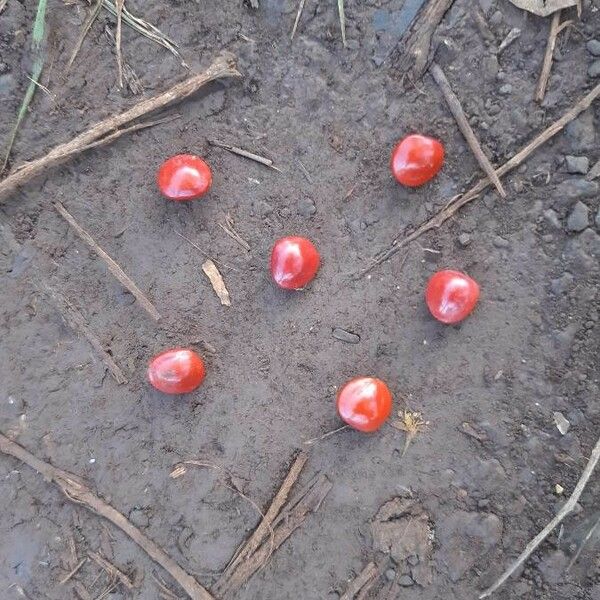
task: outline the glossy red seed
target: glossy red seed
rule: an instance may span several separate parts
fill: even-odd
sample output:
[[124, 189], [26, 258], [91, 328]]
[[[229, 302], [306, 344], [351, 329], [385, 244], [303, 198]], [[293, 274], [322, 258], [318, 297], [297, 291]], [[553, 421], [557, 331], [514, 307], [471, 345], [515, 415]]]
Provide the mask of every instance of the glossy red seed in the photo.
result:
[[211, 170], [207, 163], [197, 156], [186, 154], [180, 154], [167, 159], [160, 167], [157, 174], [157, 184], [162, 194], [169, 199], [177, 201], [184, 201], [196, 199], [208, 192], [212, 183], [212, 175]]
[[165, 351], [155, 356], [150, 362], [148, 368], [148, 378], [151, 384], [158, 390], [167, 394], [183, 394], [191, 392], [201, 384], [205, 377], [205, 366], [199, 355], [192, 350], [183, 348], [173, 348]]
[[427, 305], [432, 315], [438, 320], [444, 323], [449, 324], [460, 322], [472, 312], [478, 300], [480, 292], [479, 286], [475, 280], [463, 273], [451, 270], [445, 270], [435, 273], [429, 280], [425, 293]]
[[280, 238], [273, 246], [270, 263], [270, 268], [273, 279], [279, 286], [285, 289], [300, 289], [304, 287], [313, 279], [317, 272], [320, 264], [320, 255], [311, 241], [305, 238], [296, 236]]
[[401, 140], [393, 150], [391, 158], [391, 170], [397, 181], [403, 185], [410, 187], [420, 186], [432, 179], [440, 170], [444, 161], [444, 148], [439, 140], [418, 134], [412, 134]]
[[369, 377], [358, 377], [347, 382], [340, 390], [337, 397], [337, 409], [342, 420], [352, 428], [365, 432], [372, 432], [380, 428], [391, 413], [392, 405], [392, 395], [386, 384], [380, 379]]

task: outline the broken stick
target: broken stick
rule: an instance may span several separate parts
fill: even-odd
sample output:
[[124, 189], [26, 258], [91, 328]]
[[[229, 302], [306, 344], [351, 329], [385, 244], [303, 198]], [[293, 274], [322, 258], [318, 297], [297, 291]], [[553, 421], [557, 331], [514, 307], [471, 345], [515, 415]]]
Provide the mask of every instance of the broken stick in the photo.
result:
[[140, 102], [121, 114], [110, 117], [98, 123], [68, 142], [58, 145], [44, 156], [40, 158], [24, 164], [0, 182], [0, 199], [24, 184], [47, 169], [62, 163], [72, 156], [77, 154], [124, 126], [151, 112], [161, 109], [173, 102], [180, 101], [194, 93], [208, 83], [217, 79], [229, 77], [242, 77], [235, 67], [235, 57], [229, 53], [225, 53], [217, 58], [203, 73], [195, 75], [154, 97]]
[[60, 202], [57, 201], [52, 204], [60, 215], [75, 231], [80, 238], [87, 243], [90, 247], [106, 264], [109, 270], [122, 285], [132, 294], [151, 317], [157, 321], [161, 320], [161, 315], [151, 302], [145, 296], [132, 279], [128, 276], [114, 259], [107, 254], [91, 236], [88, 232], [83, 229], [74, 218]]
[[127, 380], [122, 370], [115, 362], [110, 354], [106, 351], [98, 338], [90, 329], [84, 317], [78, 309], [64, 296], [44, 283], [40, 284], [35, 284], [41, 291], [47, 295], [55, 306], [59, 311], [68, 325], [76, 332], [82, 333], [103, 361], [105, 366], [118, 384], [126, 384]]
[[372, 583], [379, 574], [379, 570], [373, 562], [369, 562], [357, 577], [356, 577], [351, 581], [343, 595], [338, 600], [353, 600], [357, 594], [367, 586]]
[[539, 102], [543, 101], [551, 71], [554, 51], [557, 38], [561, 31], [566, 27], [573, 23], [569, 20], [561, 24], [560, 22], [562, 11], [559, 9], [554, 13], [552, 18], [542, 67], [535, 94], [535, 100]]
[[483, 151], [478, 140], [473, 131], [462, 108], [460, 101], [450, 86], [449, 82], [440, 66], [433, 62], [430, 69], [431, 74], [443, 95], [447, 103], [450, 110], [454, 117], [461, 132], [482, 169], [494, 185], [502, 198], [506, 198], [506, 193], [499, 178], [496, 174], [494, 168]]
[[410, 71], [412, 80], [420, 79], [427, 67], [429, 59], [431, 40], [435, 31], [446, 13], [452, 5], [455, 0], [428, 0], [426, 6], [422, 9], [413, 23], [409, 32], [404, 38], [399, 45], [400, 52], [396, 67], [402, 74]]
[[600, 438], [599, 438], [584, 469], [580, 478], [576, 485], [572, 494], [557, 514], [542, 530], [535, 538], [529, 542], [524, 550], [519, 556], [501, 576], [492, 585], [479, 595], [480, 600], [488, 597], [505, 583], [508, 578], [525, 562], [534, 551], [561, 522], [567, 516], [573, 511], [595, 468], [600, 458]]
[[287, 507], [284, 507], [281, 513], [273, 523], [273, 540], [266, 540], [258, 547], [256, 551], [243, 560], [239, 562], [236, 568], [232, 570], [228, 576], [222, 575], [214, 588], [220, 597], [225, 598], [238, 590], [259, 570], [265, 565], [274, 550], [280, 547], [292, 534], [298, 528], [303, 524], [309, 514], [317, 511], [333, 485], [325, 475], [320, 475], [302, 496], [289, 502]]
[[[460, 208], [476, 199], [492, 183], [486, 178], [481, 180], [469, 190], [450, 199], [441, 211], [428, 220], [424, 222], [415, 230], [403, 238], [395, 238], [389, 248], [383, 250], [373, 257], [371, 263], [357, 274], [359, 278], [377, 266], [383, 263], [410, 243], [429, 231], [438, 228], [455, 214]], [[501, 177], [520, 165], [529, 155], [559, 132], [582, 112], [588, 108], [600, 95], [600, 83], [582, 98], [560, 118], [537, 136], [509, 160], [496, 170], [496, 174]]]
[[192, 600], [214, 600], [213, 596], [193, 577], [185, 571], [159, 546], [148, 538], [123, 515], [92, 492], [77, 476], [57, 468], [39, 459], [19, 445], [0, 433], [0, 452], [13, 457], [33, 468], [46, 479], [56, 484], [68, 499], [83, 506], [110, 521], [127, 535], [147, 553], [149, 557], [166, 570], [188, 594]]
[[272, 169], [281, 172], [279, 168], [274, 165], [274, 161], [270, 159], [246, 150], [242, 148], [224, 143], [216, 140], [208, 140], [209, 144], [226, 150], [232, 153], [249, 159], [253, 161], [271, 168]]
[[207, 259], [202, 265], [202, 269], [209, 280], [214, 290], [220, 301], [221, 305], [227, 306], [231, 306], [230, 295], [226, 287], [222, 276], [215, 264], [211, 259]]
[[251, 536], [237, 553], [222, 574], [215, 587], [217, 589], [230, 577], [235, 569], [254, 552], [270, 533], [272, 535], [272, 526], [273, 522], [279, 514], [289, 495], [291, 489], [297, 480], [308, 458], [307, 453], [301, 452], [297, 456], [281, 486], [271, 503], [261, 522]]

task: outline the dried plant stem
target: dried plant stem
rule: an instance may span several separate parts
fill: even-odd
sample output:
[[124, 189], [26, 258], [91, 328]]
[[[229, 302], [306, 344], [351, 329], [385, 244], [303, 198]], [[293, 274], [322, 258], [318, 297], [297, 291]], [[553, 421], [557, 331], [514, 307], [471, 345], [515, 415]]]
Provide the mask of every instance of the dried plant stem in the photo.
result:
[[338, 0], [338, 8], [340, 24], [341, 34], [342, 38], [343, 46], [346, 47], [346, 28], [345, 13], [344, 0]]
[[224, 77], [242, 77], [236, 69], [233, 55], [227, 53], [217, 58], [205, 72], [193, 76], [152, 98], [141, 101], [126, 111], [118, 115], [112, 116], [98, 123], [68, 142], [57, 146], [43, 157], [24, 164], [0, 182], [0, 199], [24, 184], [47, 169], [57, 165], [97, 143], [105, 137], [115, 133], [118, 129], [152, 112], [160, 109], [174, 102], [183, 100], [210, 82]]
[[465, 138], [473, 154], [484, 172], [493, 183], [501, 197], [506, 198], [506, 193], [499, 178], [496, 174], [494, 168], [483, 151], [478, 140], [469, 123], [458, 98], [451, 88], [449, 82], [440, 66], [433, 62], [430, 69], [431, 74], [441, 91], [447, 103], [449, 108], [455, 119], [461, 132]]
[[96, 4], [91, 9], [89, 14], [84, 23], [80, 34], [66, 67], [66, 71], [68, 72], [74, 62], [91, 27], [97, 18], [102, 7], [103, 0], [96, 0]]
[[136, 299], [140, 304], [153, 319], [157, 321], [161, 319], [161, 315], [151, 302], [147, 298], [134, 282], [123, 270], [118, 263], [107, 254], [91, 236], [87, 231], [84, 230], [74, 218], [60, 202], [56, 201], [53, 205], [59, 214], [74, 230], [81, 239], [86, 242], [91, 249], [105, 262], [109, 270], [124, 287], [133, 294]]
[[19, 445], [0, 433], [0, 452], [13, 457], [26, 464], [38, 472], [46, 479], [56, 484], [68, 499], [87, 508], [102, 517], [110, 521], [127, 535], [140, 547], [147, 553], [149, 557], [166, 570], [193, 600], [214, 600], [213, 596], [189, 574], [185, 571], [159, 546], [148, 538], [123, 515], [96, 495], [76, 476], [42, 461]]
[[357, 577], [354, 578], [350, 583], [344, 594], [338, 600], [353, 600], [358, 593], [366, 586], [367, 586], [379, 575], [379, 571], [377, 567], [373, 562], [369, 562]]
[[557, 38], [561, 31], [566, 27], [572, 24], [571, 20], [560, 23], [562, 12], [561, 10], [557, 10], [552, 17], [544, 58], [540, 75], [536, 89], [535, 96], [535, 100], [539, 102], [543, 101], [551, 71], [554, 51]]
[[209, 144], [226, 150], [232, 153], [249, 159], [269, 167], [281, 173], [281, 170], [274, 165], [274, 161], [262, 156], [235, 146], [230, 145], [216, 140], [208, 140]]
[[122, 46], [122, 16], [124, 4], [124, 0], [115, 0], [116, 14], [116, 23], [115, 44], [118, 73], [118, 82], [119, 88], [123, 89], [123, 69]]
[[[383, 250], [374, 257], [369, 265], [359, 272], [357, 276], [363, 276], [378, 265], [383, 263], [410, 243], [429, 231], [438, 228], [449, 219], [465, 205], [476, 199], [492, 182], [486, 178], [481, 180], [468, 191], [449, 200], [445, 207], [430, 219], [424, 222], [411, 233], [402, 238], [396, 238], [388, 248]], [[534, 139], [500, 167], [496, 171], [497, 176], [501, 177], [518, 166], [536, 150], [559, 132], [582, 112], [588, 108], [600, 94], [600, 83], [576, 103], [560, 118], [534, 138]]]
[[542, 530], [539, 534], [528, 543], [524, 550], [519, 556], [499, 578], [492, 585], [479, 595], [480, 600], [488, 597], [505, 583], [511, 576], [529, 557], [535, 550], [546, 538], [563, 520], [567, 516], [573, 511], [593, 472], [600, 458], [600, 437], [593, 450], [586, 466], [570, 497], [557, 514]]
[[306, 0], [300, 0], [299, 3], [298, 8], [293, 27], [291, 34], [291, 40], [293, 40], [296, 33], [299, 22], [303, 11]]

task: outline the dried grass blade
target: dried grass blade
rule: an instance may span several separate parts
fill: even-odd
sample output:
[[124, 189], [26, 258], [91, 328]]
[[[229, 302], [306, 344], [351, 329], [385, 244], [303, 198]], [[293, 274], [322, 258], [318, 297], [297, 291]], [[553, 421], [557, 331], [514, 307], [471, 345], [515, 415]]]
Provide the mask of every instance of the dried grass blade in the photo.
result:
[[103, 0], [97, 0], [96, 4], [94, 5], [83, 26], [81, 32], [67, 65], [66, 70], [68, 71], [74, 62], [91, 27], [97, 18], [102, 7]]

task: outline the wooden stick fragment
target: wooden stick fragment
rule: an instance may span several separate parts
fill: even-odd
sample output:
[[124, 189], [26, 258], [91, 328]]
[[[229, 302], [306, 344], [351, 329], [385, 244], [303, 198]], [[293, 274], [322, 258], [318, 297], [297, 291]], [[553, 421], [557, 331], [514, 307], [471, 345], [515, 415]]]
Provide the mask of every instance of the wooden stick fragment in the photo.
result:
[[229, 214], [227, 214], [225, 219], [226, 225], [219, 223], [218, 224], [226, 233], [230, 237], [234, 240], [248, 252], [250, 252], [251, 248], [247, 241], [242, 238], [234, 228], [234, 224], [233, 220]]
[[340, 596], [339, 600], [353, 600], [360, 591], [374, 581], [379, 574], [379, 570], [373, 562], [369, 562], [361, 572], [361, 573], [352, 580], [348, 586], [348, 587], [342, 596]]
[[272, 545], [266, 541], [259, 546], [256, 550], [242, 561], [238, 562], [238, 566], [226, 577], [222, 575], [214, 588], [219, 597], [226, 598], [238, 590], [259, 570], [265, 565], [272, 552], [281, 546], [292, 534], [298, 528], [302, 525], [310, 513], [316, 512], [331, 489], [332, 485], [328, 478], [324, 475], [320, 475], [313, 485], [302, 498], [298, 499], [290, 509], [284, 509], [274, 523]]
[[281, 172], [279, 168], [274, 165], [274, 161], [254, 153], [235, 146], [230, 145], [216, 140], [208, 140], [209, 144], [226, 150], [234, 154], [244, 157], [271, 168], [276, 171]]
[[[377, 266], [383, 263], [410, 243], [429, 231], [438, 228], [449, 219], [465, 205], [476, 199], [492, 183], [486, 178], [481, 180], [469, 190], [450, 199], [441, 211], [419, 226], [414, 231], [402, 238], [396, 238], [388, 248], [383, 250], [373, 257], [370, 264], [357, 274], [358, 278], [363, 276]], [[600, 83], [582, 98], [560, 118], [538, 135], [515, 155], [495, 171], [500, 178], [517, 167], [537, 149], [554, 136], [586, 109], [600, 96]]]
[[175, 85], [168, 90], [152, 98], [141, 101], [121, 114], [110, 117], [96, 124], [70, 141], [57, 146], [41, 158], [26, 163], [0, 182], [0, 199], [24, 184], [47, 169], [62, 163], [70, 157], [89, 147], [111, 133], [151, 112], [158, 110], [174, 102], [183, 100], [197, 91], [208, 83], [217, 79], [229, 77], [241, 77], [240, 73], [236, 70], [234, 56], [228, 53], [218, 57], [203, 73], [195, 75]]
[[84, 317], [78, 309], [64, 296], [47, 285], [43, 284], [38, 288], [47, 295], [63, 317], [68, 325], [75, 331], [81, 333], [88, 341], [100, 357], [106, 367], [118, 384], [126, 384], [127, 380], [122, 370], [115, 362], [110, 354], [106, 351], [98, 338], [89, 327]]
[[90, 235], [90, 234], [81, 227], [73, 217], [60, 202], [56, 201], [53, 205], [57, 211], [75, 231], [80, 238], [87, 243], [90, 247], [106, 264], [110, 271], [115, 277], [128, 291], [132, 293], [137, 300], [150, 316], [157, 321], [161, 320], [161, 315], [150, 301], [146, 297], [131, 278], [127, 275], [114, 259], [108, 255]]
[[535, 94], [535, 100], [539, 102], [543, 101], [551, 71], [554, 51], [557, 38], [561, 31], [566, 27], [572, 24], [571, 20], [560, 23], [562, 11], [559, 9], [554, 13], [551, 21], [547, 43], [542, 67]]
[[88, 554], [91, 559], [110, 575], [112, 579], [118, 579], [128, 590], [132, 590], [135, 586], [133, 581], [124, 573], [113, 564], [97, 552], [90, 551]]
[[499, 578], [492, 585], [479, 595], [480, 600], [488, 597], [505, 583], [508, 578], [525, 562], [534, 551], [546, 538], [563, 520], [567, 516], [573, 511], [593, 472], [600, 458], [600, 438], [599, 438], [583, 471], [570, 497], [557, 514], [542, 530], [539, 534], [528, 543], [524, 550], [519, 556]]
[[413, 23], [408, 33], [400, 43], [400, 57], [395, 66], [402, 73], [410, 72], [413, 80], [419, 79], [426, 70], [429, 58], [431, 42], [434, 33], [446, 13], [453, 4], [454, 0], [428, 0], [426, 6], [422, 9]]
[[296, 33], [299, 22], [304, 8], [305, 2], [307, 0], [300, 0], [299, 3], [297, 12], [291, 34], [291, 40], [293, 40]]
[[83, 557], [72, 570], [59, 581], [59, 585], [63, 585], [69, 581], [81, 568], [87, 561], [87, 557]]
[[451, 88], [449, 82], [440, 66], [433, 62], [430, 69], [431, 74], [440, 89], [447, 103], [450, 110], [454, 117], [461, 132], [465, 138], [471, 150], [482, 169], [494, 185], [502, 198], [506, 198], [506, 193], [492, 165], [483, 151], [469, 123], [458, 98]]
[[238, 552], [224, 571], [215, 586], [215, 590], [219, 590], [230, 577], [237, 567], [253, 553], [272, 531], [272, 525], [274, 521], [279, 514], [289, 495], [291, 489], [297, 480], [308, 458], [307, 453], [301, 452], [297, 456], [277, 493], [273, 499], [260, 524]]
[[115, 0], [116, 14], [116, 26], [115, 41], [116, 57], [118, 72], [118, 85], [121, 90], [123, 87], [123, 69], [122, 46], [122, 15], [124, 4], [124, 0]]
[[127, 535], [147, 553], [149, 557], [167, 571], [187, 593], [192, 600], [214, 600], [213, 596], [189, 574], [185, 571], [159, 546], [128, 521], [126, 517], [96, 495], [75, 475], [57, 468], [39, 459], [19, 445], [0, 433], [0, 452], [13, 457], [33, 468], [46, 479], [56, 484], [68, 499], [87, 508], [98, 515], [110, 521]]
[[231, 306], [231, 302], [229, 293], [226, 287], [222, 276], [215, 264], [211, 259], [207, 259], [202, 265], [202, 270], [208, 278], [212, 286], [222, 305]]

